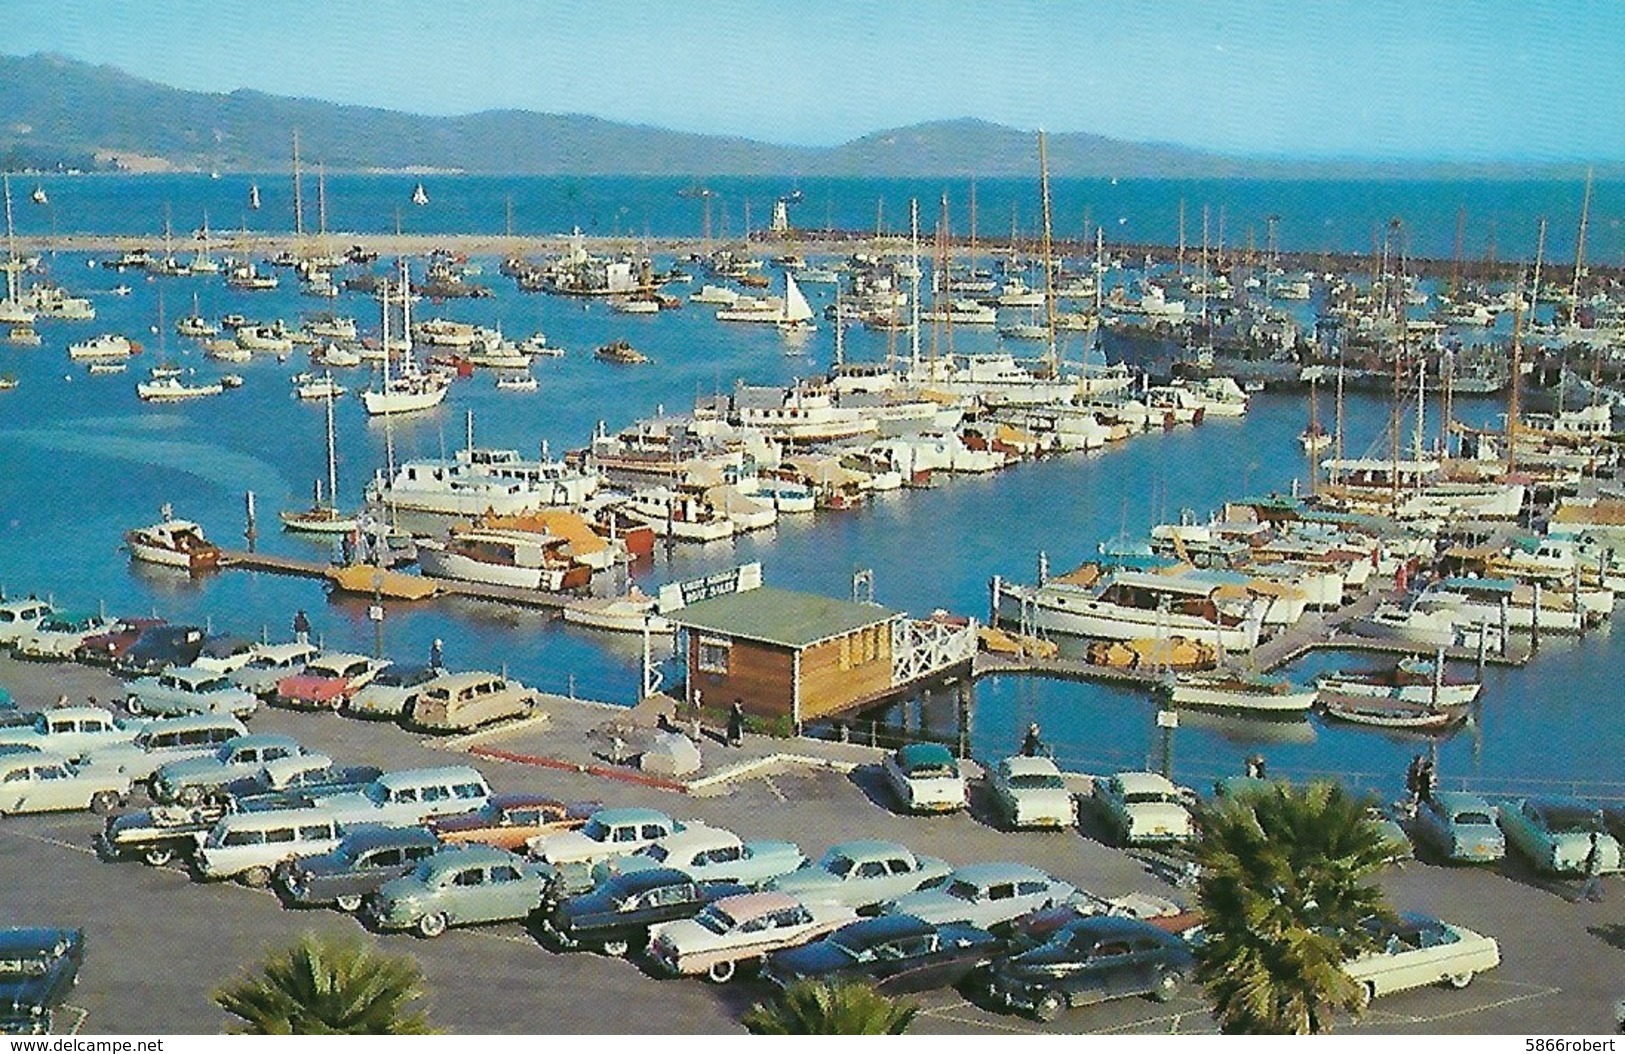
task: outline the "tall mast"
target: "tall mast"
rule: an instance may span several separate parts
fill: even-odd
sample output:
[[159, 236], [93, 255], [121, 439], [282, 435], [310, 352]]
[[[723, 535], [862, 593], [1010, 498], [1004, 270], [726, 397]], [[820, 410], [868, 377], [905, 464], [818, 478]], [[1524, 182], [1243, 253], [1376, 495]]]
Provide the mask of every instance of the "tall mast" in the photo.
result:
[[1185, 223], [1186, 217], [1186, 202], [1182, 196], [1178, 202], [1178, 232], [1177, 269], [1180, 276], [1184, 276], [1184, 269], [1186, 249]]
[[1519, 410], [1521, 379], [1521, 333], [1522, 317], [1520, 280], [1513, 302], [1513, 324], [1511, 340], [1511, 374], [1506, 431], [1506, 470], [1509, 475], [1515, 471], [1517, 434], [1519, 426]]
[[[1588, 166], [1577, 239], [1575, 264], [1571, 294], [1570, 325], [1577, 324], [1579, 301], [1579, 291], [1584, 261], [1585, 243], [1587, 231], [1592, 187], [1593, 169]], [[1561, 393], [1561, 383], [1559, 389]]]
[[934, 307], [938, 323], [933, 325], [932, 336], [931, 358], [933, 365], [938, 357], [939, 334], [946, 331], [948, 339], [948, 347], [950, 354], [952, 349], [952, 296], [949, 290], [952, 271], [949, 244], [949, 217], [947, 192], [943, 191], [941, 198], [941, 210], [936, 233], [936, 255], [934, 279]]
[[1317, 387], [1321, 367], [1316, 366], [1310, 376], [1308, 441], [1306, 445], [1308, 454], [1310, 474], [1310, 492], [1313, 497], [1318, 491], [1318, 473], [1319, 451], [1317, 445], [1319, 437]]
[[977, 217], [976, 182], [974, 178], [970, 181], [969, 192], [969, 267], [974, 272], [977, 250]]
[[1547, 227], [1547, 219], [1543, 215], [1539, 220], [1536, 251], [1531, 289], [1530, 304], [1531, 318], [1534, 318], [1538, 309], [1541, 270]]
[[[1401, 400], [1404, 387], [1404, 359], [1408, 349], [1407, 315], [1403, 295], [1397, 295], [1394, 299], [1399, 331], [1399, 345], [1394, 356], [1393, 393], [1393, 406], [1390, 419], [1391, 489], [1392, 506], [1397, 510], [1399, 503], [1399, 465]], [[1393, 285], [1398, 291], [1403, 289], [1405, 278], [1400, 219], [1396, 217], [1390, 223], [1394, 244], [1396, 268]]]
[[1209, 293], [1212, 281], [1209, 252], [1210, 218], [1210, 206], [1204, 203], [1202, 213], [1202, 242], [1201, 257], [1202, 281], [1201, 317], [1204, 333], [1208, 332]]
[[1047, 339], [1047, 363], [1051, 378], [1058, 378], [1060, 372], [1056, 333], [1056, 306], [1054, 282], [1051, 203], [1048, 179], [1046, 135], [1042, 129], [1038, 132], [1038, 143], [1041, 183], [1042, 223], [1042, 252], [1044, 272]]
[[918, 233], [918, 199], [910, 198], [911, 259], [913, 272], [910, 311], [910, 338], [911, 368], [917, 372], [920, 364], [919, 304], [920, 280], [920, 263]]
[[325, 196], [325, 163], [319, 163], [318, 172], [318, 203], [319, 237], [325, 240], [327, 223]]
[[332, 508], [337, 509], [336, 457], [335, 444], [334, 401], [332, 385], [328, 385], [326, 400], [326, 415], [329, 501]]
[[299, 152], [299, 135], [296, 128], [293, 133], [293, 169], [296, 254], [301, 246], [303, 238], [302, 213], [302, 182]]

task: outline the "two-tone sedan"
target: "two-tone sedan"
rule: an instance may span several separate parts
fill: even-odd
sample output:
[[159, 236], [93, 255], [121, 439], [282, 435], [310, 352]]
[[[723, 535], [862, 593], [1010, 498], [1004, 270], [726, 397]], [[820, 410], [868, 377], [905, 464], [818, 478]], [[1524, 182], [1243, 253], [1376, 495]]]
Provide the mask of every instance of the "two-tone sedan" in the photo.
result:
[[388, 881], [363, 900], [363, 919], [379, 930], [411, 930], [424, 938], [436, 938], [449, 927], [526, 919], [538, 904], [549, 875], [535, 865], [514, 854], [485, 845], [447, 846], [421, 862], [413, 873]]
[[495, 794], [477, 811], [432, 819], [428, 826], [447, 844], [480, 843], [523, 854], [529, 841], [552, 834], [580, 829], [591, 816], [603, 807], [597, 802], [564, 802], [549, 796], [530, 793]]
[[1498, 943], [1493, 939], [1421, 914], [1406, 913], [1391, 921], [1372, 921], [1367, 928], [1378, 948], [1344, 963], [1344, 971], [1359, 985], [1364, 1003], [1387, 993], [1439, 983], [1458, 989], [1467, 987], [1475, 975], [1500, 964]]
[[1074, 886], [1027, 865], [1015, 863], [992, 862], [968, 865], [957, 869], [942, 884], [907, 894], [889, 903], [885, 912], [913, 916], [932, 923], [958, 923], [990, 930], [1007, 924], [1019, 916], [1066, 902], [1077, 892]]
[[671, 976], [702, 975], [714, 983], [725, 983], [735, 976], [739, 966], [756, 962], [765, 955], [814, 940], [858, 918], [855, 912], [840, 904], [804, 902], [780, 892], [755, 892], [725, 898], [708, 906], [695, 917], [652, 927], [648, 951], [655, 968]]
[[370, 683], [377, 674], [387, 666], [389, 662], [354, 653], [325, 653], [308, 662], [303, 670], [277, 681], [275, 699], [279, 705], [294, 709], [339, 711], [353, 694]]
[[597, 811], [579, 829], [545, 834], [531, 838], [527, 844], [532, 857], [552, 865], [594, 864], [600, 861], [631, 853], [683, 829], [685, 825], [658, 811], [644, 808], [614, 808]]
[[76, 651], [87, 640], [110, 629], [114, 625], [113, 620], [94, 613], [56, 613], [46, 617], [31, 631], [24, 634], [15, 644], [15, 652], [19, 657], [41, 661], [67, 661], [72, 659]]
[[910, 743], [888, 755], [882, 764], [882, 772], [902, 808], [909, 812], [949, 812], [967, 808], [968, 796], [966, 781], [955, 758], [947, 748], [935, 743]]
[[1469, 793], [1440, 791], [1418, 805], [1412, 828], [1417, 841], [1432, 848], [1448, 861], [1462, 863], [1480, 863], [1498, 861], [1505, 855], [1506, 845], [1504, 836], [1496, 821], [1496, 810], [1485, 799]]
[[742, 885], [724, 882], [704, 883], [672, 868], [654, 868], [613, 876], [591, 890], [572, 896], [544, 899], [531, 918], [544, 941], [560, 951], [585, 947], [596, 948], [613, 957], [647, 946], [651, 926], [694, 916], [715, 901], [749, 891]]
[[127, 802], [132, 787], [129, 778], [115, 769], [77, 766], [65, 757], [37, 751], [0, 754], [0, 815], [62, 811], [88, 810], [100, 814], [109, 812]]
[[771, 954], [763, 964], [762, 977], [782, 989], [801, 981], [845, 982], [861, 980], [887, 996], [957, 986], [1002, 954], [1002, 941], [985, 930], [955, 923], [937, 924], [906, 914], [891, 914], [850, 923], [818, 941]]
[[420, 692], [443, 676], [446, 671], [433, 667], [394, 664], [378, 672], [371, 682], [351, 694], [342, 707], [347, 715], [364, 718], [396, 721], [410, 713]]
[[76, 984], [84, 953], [84, 936], [82, 930], [35, 928], [0, 929], [0, 1034], [48, 1034], [52, 1028], [54, 1013], [65, 1001]]
[[1184, 794], [1171, 781], [1157, 773], [1139, 771], [1122, 773], [1094, 780], [1093, 800], [1109, 826], [1124, 845], [1171, 844], [1189, 842], [1194, 836], [1194, 825]]
[[342, 912], [358, 911], [365, 897], [387, 882], [415, 871], [421, 862], [433, 855], [441, 844], [432, 832], [422, 827], [361, 827], [345, 835], [337, 848], [320, 855], [288, 859], [277, 866], [272, 875], [275, 888], [287, 903], [303, 907], [332, 905]]
[[744, 842], [733, 832], [703, 824], [692, 824], [629, 855], [604, 861], [594, 868], [599, 877], [657, 868], [674, 868], [701, 882], [732, 882], [755, 887], [800, 868], [808, 861], [799, 847], [788, 841], [764, 841]]
[[875, 840], [860, 840], [834, 845], [815, 863], [804, 866], [771, 882], [770, 887], [809, 902], [834, 902], [858, 909], [873, 907], [944, 880], [953, 869], [941, 858], [917, 855], [900, 844]]
[[200, 801], [210, 792], [242, 777], [255, 774], [271, 761], [303, 754], [304, 748], [291, 737], [278, 734], [250, 734], [233, 738], [220, 745], [211, 755], [174, 761], [160, 766], [149, 780], [151, 796], [158, 802], [190, 804]]
[[1047, 757], [1019, 755], [1003, 759], [988, 776], [987, 783], [1000, 815], [1011, 829], [1065, 829], [1075, 826], [1077, 821], [1077, 804], [1054, 761]]
[[131, 714], [165, 716], [205, 713], [229, 714], [244, 721], [258, 709], [258, 700], [250, 693], [237, 686], [225, 674], [195, 666], [182, 666], [135, 680], [127, 690], [124, 705]]
[[147, 629], [166, 623], [164, 619], [155, 617], [134, 617], [119, 619], [107, 631], [90, 636], [75, 650], [74, 657], [76, 661], [90, 665], [114, 666]]
[[1570, 798], [1515, 799], [1499, 806], [1498, 820], [1508, 846], [1524, 856], [1541, 872], [1558, 875], [1584, 874], [1592, 834], [1597, 834], [1602, 855], [1601, 872], [1621, 871], [1621, 845], [1606, 829], [1601, 809], [1583, 800]]

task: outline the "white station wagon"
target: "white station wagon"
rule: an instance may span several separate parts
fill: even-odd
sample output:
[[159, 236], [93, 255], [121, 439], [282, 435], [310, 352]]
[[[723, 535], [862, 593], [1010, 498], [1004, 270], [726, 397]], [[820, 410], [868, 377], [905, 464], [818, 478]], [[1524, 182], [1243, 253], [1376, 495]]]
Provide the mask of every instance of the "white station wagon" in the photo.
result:
[[130, 790], [130, 780], [115, 769], [77, 766], [63, 756], [31, 751], [25, 753], [0, 755], [0, 815], [88, 809], [99, 814], [108, 812], [127, 801]]
[[118, 721], [107, 710], [86, 706], [67, 706], [39, 712], [31, 724], [0, 729], [0, 744], [13, 744], [29, 746], [70, 758], [78, 757], [101, 747], [128, 742], [135, 738], [138, 728]]

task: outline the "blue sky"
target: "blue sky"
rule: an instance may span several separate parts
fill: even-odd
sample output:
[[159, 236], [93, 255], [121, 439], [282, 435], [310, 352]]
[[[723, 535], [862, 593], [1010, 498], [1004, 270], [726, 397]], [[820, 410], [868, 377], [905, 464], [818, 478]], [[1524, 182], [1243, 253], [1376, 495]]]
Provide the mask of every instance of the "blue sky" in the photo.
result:
[[189, 89], [224, 91], [242, 87], [437, 115], [501, 108], [587, 113], [611, 119], [799, 144], [832, 144], [875, 130], [937, 118], [974, 116], [1025, 128], [1092, 132], [1129, 140], [1174, 142], [1222, 152], [1272, 156], [1625, 161], [1625, 4], [1606, 0], [1369, 0], [1351, 3], [1280, 0], [1119, 0], [1115, 2], [766, 0], [570, 2], [159, 0], [137, 3], [6, 0], [4, 52], [52, 51]]

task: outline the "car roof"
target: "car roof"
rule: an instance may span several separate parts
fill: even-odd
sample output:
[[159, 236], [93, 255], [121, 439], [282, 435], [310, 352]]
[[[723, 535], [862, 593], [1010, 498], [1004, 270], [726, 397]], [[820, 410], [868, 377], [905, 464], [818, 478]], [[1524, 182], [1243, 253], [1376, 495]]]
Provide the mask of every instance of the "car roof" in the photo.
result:
[[877, 943], [903, 937], [927, 935], [935, 932], [937, 927], [912, 914], [897, 913], [882, 915], [847, 924], [834, 933], [854, 937], [865, 943]]
[[490, 796], [489, 802], [497, 808], [505, 809], [544, 806], [549, 805], [566, 805], [563, 801], [553, 796], [534, 792], [509, 792]]
[[53, 763], [63, 765], [71, 765], [70, 759], [60, 752], [36, 751], [0, 754], [0, 767], [9, 772], [21, 768], [36, 765]]
[[1005, 881], [1032, 880], [1053, 881], [1049, 875], [1038, 869], [1025, 864], [1010, 862], [979, 862], [956, 868], [948, 881], [960, 880], [979, 886]]
[[411, 847], [441, 844], [438, 838], [425, 827], [392, 827], [377, 825], [366, 825], [349, 829], [343, 840], [344, 846], [355, 851], [363, 851], [377, 848], [394, 846]]
[[257, 653], [256, 658], [260, 657], [283, 661], [302, 654], [316, 655], [319, 651], [313, 644], [294, 642], [285, 643], [261, 645], [256, 649]]
[[437, 690], [455, 691], [475, 684], [491, 680], [509, 680], [500, 674], [480, 671], [464, 671], [466, 672], [448, 673], [433, 681], [433, 687]]
[[281, 822], [299, 824], [307, 823], [336, 822], [336, 813], [329, 808], [318, 804], [259, 810], [226, 814], [217, 822], [229, 826], [254, 826], [262, 824], [268, 826]]
[[281, 782], [300, 773], [330, 768], [334, 763], [332, 758], [326, 755], [317, 753], [301, 753], [286, 757], [274, 759], [263, 763], [263, 768], [274, 781]]
[[1003, 763], [1010, 775], [1059, 775], [1060, 771], [1054, 761], [1047, 757], [1037, 756], [1016, 755], [1004, 759]]
[[924, 765], [943, 765], [956, 766], [957, 763], [952, 753], [939, 743], [909, 743], [899, 749], [896, 756], [900, 764], [910, 767]]
[[865, 857], [901, 854], [912, 858], [915, 854], [899, 843], [870, 839], [862, 839], [837, 844], [830, 847], [830, 852], [855, 857]]
[[1470, 792], [1456, 791], [1437, 791], [1433, 793], [1434, 802], [1451, 812], [1471, 810], [1485, 812], [1493, 815], [1494, 810], [1487, 800]]
[[[390, 677], [411, 680], [430, 675], [430, 679], [436, 679], [439, 675], [432, 667], [416, 665], [391, 664], [384, 670], [380, 671], [379, 679]], [[389, 687], [388, 683], [382, 683], [381, 687]]]
[[256, 649], [258, 644], [251, 638], [233, 635], [216, 635], [206, 639], [201, 654], [212, 657], [227, 657]]
[[612, 808], [599, 810], [591, 817], [606, 825], [653, 822], [669, 825], [673, 823], [669, 816], [656, 810], [644, 808]]
[[182, 731], [228, 727], [241, 730], [236, 738], [241, 738], [249, 734], [242, 722], [228, 714], [214, 714], [204, 713], [165, 718], [149, 721], [142, 726], [142, 730], [148, 733]]
[[439, 871], [456, 867], [480, 865], [487, 866], [506, 864], [523, 865], [524, 859], [511, 852], [481, 843], [465, 843], [455, 845], [441, 846], [429, 860], [435, 871]]
[[193, 665], [174, 667], [161, 671], [162, 675], [169, 675], [189, 681], [216, 680], [227, 676], [221, 671]]
[[1128, 916], [1088, 915], [1068, 924], [1056, 933], [1064, 932], [1070, 934], [1086, 933], [1096, 938], [1115, 937], [1129, 938], [1152, 935], [1164, 940], [1177, 940], [1164, 931], [1144, 920]]
[[137, 644], [143, 640], [165, 642], [185, 638], [195, 633], [201, 636], [205, 635], [204, 628], [195, 625], [162, 623], [148, 626], [142, 630]]
[[679, 850], [698, 847], [741, 845], [742, 841], [734, 832], [704, 824], [690, 824], [681, 831], [677, 831], [661, 839], [660, 844], [669, 850]]
[[387, 787], [392, 787], [398, 784], [423, 782], [440, 780], [477, 781], [483, 784], [485, 779], [477, 770], [469, 766], [448, 766], [442, 767], [399, 770], [382, 774], [377, 781]]
[[348, 665], [356, 661], [373, 662], [370, 657], [359, 653], [339, 652], [326, 652], [317, 656], [312, 660], [311, 665]]
[[742, 920], [785, 909], [799, 906], [801, 902], [788, 894], [775, 891], [766, 891], [740, 894], [724, 898], [715, 903], [736, 920]]
[[296, 752], [303, 749], [297, 740], [290, 736], [273, 733], [249, 733], [234, 737], [222, 744], [222, 748], [234, 750], [247, 747], [286, 746], [294, 748]]
[[83, 719], [93, 717], [104, 719], [110, 721], [114, 720], [114, 715], [99, 707], [83, 706], [74, 706], [58, 707], [36, 712], [49, 718], [62, 717], [70, 717], [76, 719]]
[[618, 889], [628, 893], [638, 893], [651, 889], [665, 887], [681, 883], [692, 883], [693, 879], [685, 873], [673, 868], [660, 867], [618, 874], [609, 881]]
[[1123, 788], [1125, 792], [1134, 792], [1155, 791], [1177, 793], [1177, 787], [1167, 778], [1157, 773], [1143, 771], [1117, 772], [1116, 777]]

